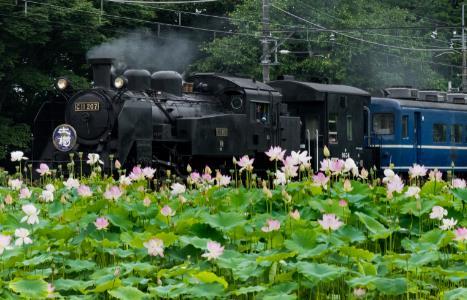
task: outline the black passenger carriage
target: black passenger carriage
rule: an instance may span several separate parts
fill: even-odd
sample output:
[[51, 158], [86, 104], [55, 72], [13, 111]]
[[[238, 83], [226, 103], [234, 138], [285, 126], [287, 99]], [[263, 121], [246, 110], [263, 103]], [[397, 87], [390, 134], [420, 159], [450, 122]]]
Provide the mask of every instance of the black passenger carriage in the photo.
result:
[[364, 138], [367, 133], [367, 117], [369, 112], [370, 94], [363, 90], [351, 86], [305, 82], [298, 81], [291, 79], [279, 80], [268, 83], [283, 94], [283, 102], [287, 104], [290, 114], [299, 116], [302, 124], [300, 131], [301, 141], [301, 148], [309, 151], [313, 157], [313, 166], [316, 170], [319, 166], [318, 162], [322, 159], [322, 147], [327, 145], [332, 155], [344, 158], [351, 157], [358, 163], [369, 167], [371, 157], [368, 149], [364, 147]]

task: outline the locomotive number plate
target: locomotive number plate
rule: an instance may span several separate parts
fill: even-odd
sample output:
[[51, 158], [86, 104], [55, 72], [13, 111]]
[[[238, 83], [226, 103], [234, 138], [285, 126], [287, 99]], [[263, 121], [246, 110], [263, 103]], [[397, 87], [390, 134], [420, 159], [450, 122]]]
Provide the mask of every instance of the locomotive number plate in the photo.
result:
[[78, 102], [80, 103], [75, 103], [74, 107], [74, 111], [76, 112], [89, 111], [99, 111], [100, 108], [99, 103], [100, 102]]
[[228, 128], [216, 128], [216, 136], [219, 137], [227, 137], [228, 135]]

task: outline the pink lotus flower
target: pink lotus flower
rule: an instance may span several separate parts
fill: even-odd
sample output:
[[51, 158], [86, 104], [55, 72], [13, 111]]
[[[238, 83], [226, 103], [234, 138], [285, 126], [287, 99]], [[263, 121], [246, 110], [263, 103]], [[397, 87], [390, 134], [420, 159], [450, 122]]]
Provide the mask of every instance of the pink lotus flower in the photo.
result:
[[142, 169], [138, 166], [134, 166], [136, 167], [133, 167], [132, 171], [129, 176], [130, 179], [134, 181], [144, 180], [144, 175]]
[[419, 198], [419, 194], [421, 190], [419, 187], [415, 186], [410, 186], [407, 191], [406, 190], [405, 196], [410, 197], [415, 197], [417, 199]]
[[365, 180], [368, 178], [369, 172], [364, 168], [362, 168], [360, 172], [360, 173], [359, 177]]
[[222, 255], [224, 251], [224, 247], [219, 243], [213, 241], [209, 241], [207, 244], [207, 251], [209, 251], [203, 254], [202, 253], [202, 257], [206, 257], [209, 261], [212, 259], [216, 259]]
[[229, 185], [231, 181], [231, 177], [229, 176], [224, 175], [220, 175], [220, 173], [218, 174], [221, 176], [216, 176], [217, 185], [220, 186], [227, 186]]
[[26, 222], [31, 225], [34, 224], [39, 224], [38, 213], [39, 215], [40, 210], [37, 210], [33, 204], [26, 204], [22, 206], [22, 208], [23, 212], [27, 215], [21, 219], [21, 223]]
[[148, 253], [149, 255], [153, 256], [157, 256], [164, 257], [164, 246], [163, 241], [157, 238], [153, 238], [143, 244], [146, 249], [147, 247]]
[[300, 218], [300, 212], [296, 209], [293, 211], [292, 211], [289, 213], [290, 217], [294, 219], [295, 220], [299, 220]]
[[432, 211], [429, 216], [431, 220], [432, 219], [436, 219], [441, 220], [445, 217], [443, 216], [447, 216], [448, 212], [447, 210], [440, 206], [434, 206], [432, 209]]
[[175, 215], [175, 211], [173, 211], [171, 207], [167, 205], [165, 205], [160, 211], [163, 216], [167, 217], [171, 217]]
[[411, 179], [412, 178], [422, 177], [426, 176], [427, 170], [424, 166], [421, 166], [417, 164], [413, 164], [413, 167], [410, 167], [408, 172]]
[[457, 224], [457, 220], [453, 219], [455, 218], [452, 218], [448, 219], [443, 219], [442, 221], [443, 225], [440, 226], [440, 229], [445, 230], [449, 230], [453, 229], [456, 224]]
[[328, 229], [335, 230], [336, 230], [340, 228], [340, 227], [345, 224], [339, 220], [335, 215], [336, 214], [324, 214], [322, 220], [318, 220], [318, 222], [324, 230], [330, 230]]
[[171, 195], [173, 196], [177, 196], [177, 195], [185, 193], [186, 189], [185, 185], [179, 183], [175, 183], [171, 185]]
[[244, 155], [244, 156], [240, 158], [240, 160], [236, 163], [241, 167], [240, 172], [241, 172], [244, 170], [251, 171], [253, 170], [253, 166], [254, 158], [251, 159], [247, 156], [249, 155]]
[[457, 228], [454, 232], [455, 236], [454, 240], [459, 241], [466, 241], [467, 239], [467, 228], [463, 227], [459, 228]]
[[285, 160], [282, 160], [283, 166], [281, 169], [284, 174], [285, 174], [286, 178], [292, 178], [298, 176], [298, 168], [296, 160], [291, 157], [292, 156], [288, 156]]
[[461, 179], [457, 178], [452, 180], [452, 187], [455, 188], [465, 189], [466, 187], [466, 183], [464, 179]]
[[65, 182], [63, 182], [66, 188], [70, 190], [70, 189], [75, 188], [77, 189], [78, 188], [80, 184], [78, 179], [75, 179], [71, 177]]
[[188, 181], [190, 184], [194, 184], [198, 183], [201, 179], [201, 175], [197, 172], [193, 172], [189, 174]]
[[341, 207], [347, 207], [348, 204], [346, 200], [342, 199], [340, 201], [339, 199], [338, 205]]
[[383, 183], [386, 183], [392, 180], [396, 175], [391, 169], [385, 169], [384, 172], [385, 177], [383, 179]]
[[77, 191], [79, 196], [83, 197], [84, 198], [92, 196], [93, 193], [92, 192], [89, 186], [83, 184], [81, 185], [80, 185]]
[[277, 186], [278, 185], [285, 185], [287, 182], [287, 178], [285, 173], [278, 170], [277, 170], [275, 174], [274, 184]]
[[344, 192], [348, 193], [352, 191], [353, 189], [351, 183], [349, 179], [345, 179], [343, 186], [343, 188]]
[[41, 175], [39, 176], [51, 175], [50, 169], [49, 168], [47, 164], [43, 163], [42, 162], [37, 170], [36, 168], [36, 172], [37, 172]]
[[120, 160], [115, 160], [114, 167], [115, 165], [115, 169], [119, 170], [121, 167], [122, 166], [120, 162], [118, 161]]
[[442, 172], [437, 170], [437, 169], [433, 170], [429, 172], [429, 177], [430, 181], [442, 181]]
[[327, 177], [321, 172], [319, 172], [319, 173], [313, 176], [313, 184], [317, 186], [321, 186], [325, 189], [327, 189], [327, 184], [329, 180], [329, 177]]
[[22, 185], [22, 181], [18, 179], [9, 179], [8, 182], [8, 186], [12, 187], [11, 188], [11, 189], [16, 190], [20, 190], [20, 189]]
[[404, 187], [404, 185], [402, 181], [398, 175], [394, 175], [387, 184], [387, 191], [392, 194], [394, 191], [400, 193], [401, 193]]
[[9, 193], [5, 198], [5, 204], [9, 205], [13, 204], [13, 198]]
[[280, 222], [278, 220], [270, 219], [268, 220], [267, 221], [267, 226], [262, 227], [261, 229], [262, 231], [268, 233], [266, 232], [278, 231], [280, 228]]
[[339, 159], [332, 159], [331, 162], [330, 167], [330, 171], [331, 171], [333, 175], [337, 175], [341, 173], [342, 173], [343, 169], [344, 169], [345, 163], [343, 160]]
[[105, 191], [103, 195], [105, 199], [112, 200], [116, 201], [117, 200], [121, 197], [122, 193], [122, 192], [118, 186], [112, 186]]
[[47, 298], [55, 298], [56, 296], [54, 294], [55, 287], [50, 283], [48, 283], [47, 286]]
[[149, 198], [145, 197], [143, 201], [143, 205], [146, 207], [149, 207], [151, 204], [151, 200]]
[[211, 173], [204, 173], [201, 178], [204, 183], [211, 184], [213, 181], [213, 179], [211, 175], [209, 174]]
[[29, 230], [28, 230], [24, 228], [19, 228], [15, 230], [15, 235], [17, 238], [16, 242], [15, 240], [15, 245], [18, 246], [22, 246], [23, 244], [27, 245], [28, 244], [32, 244], [32, 240], [29, 237]]
[[31, 191], [26, 187], [20, 190], [19, 198], [22, 199], [29, 199], [32, 195]]
[[355, 162], [352, 158], [347, 158], [345, 161], [344, 165], [344, 169], [343, 171], [344, 173], [351, 172], [353, 176], [357, 176], [358, 174], [358, 168]]
[[0, 234], [0, 255], [3, 254], [4, 250], [10, 248], [11, 236]]
[[150, 167], [144, 167], [146, 168], [142, 169], [142, 172], [145, 178], [146, 177], [148, 179], [152, 179], [154, 176], [155, 171], [157, 170]]
[[282, 148], [278, 146], [275, 147], [271, 146], [271, 147], [265, 154], [269, 157], [270, 161], [278, 161], [282, 160], [286, 151], [284, 150], [282, 150]]
[[306, 155], [309, 153], [306, 151], [298, 152], [292, 151], [291, 153], [291, 157], [294, 164], [295, 165], [307, 165], [312, 157]]
[[109, 222], [107, 218], [103, 217], [98, 217], [94, 223], [94, 226], [95, 224], [97, 230], [106, 230], [108, 228], [109, 224]]
[[320, 167], [320, 171], [327, 172], [331, 170], [331, 160], [329, 159], [323, 159], [320, 163], [321, 169]]

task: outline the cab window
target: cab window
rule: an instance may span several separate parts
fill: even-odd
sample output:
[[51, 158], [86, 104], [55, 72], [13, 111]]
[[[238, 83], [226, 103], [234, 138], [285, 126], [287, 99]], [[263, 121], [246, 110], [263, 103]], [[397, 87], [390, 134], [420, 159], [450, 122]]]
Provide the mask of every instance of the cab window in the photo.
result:
[[258, 123], [265, 124], [269, 124], [269, 104], [267, 103], [253, 102], [254, 106], [253, 105], [254, 109], [253, 116], [254, 120]]
[[391, 113], [377, 113], [373, 115], [373, 131], [374, 133], [379, 135], [392, 134], [394, 133], [394, 115]]

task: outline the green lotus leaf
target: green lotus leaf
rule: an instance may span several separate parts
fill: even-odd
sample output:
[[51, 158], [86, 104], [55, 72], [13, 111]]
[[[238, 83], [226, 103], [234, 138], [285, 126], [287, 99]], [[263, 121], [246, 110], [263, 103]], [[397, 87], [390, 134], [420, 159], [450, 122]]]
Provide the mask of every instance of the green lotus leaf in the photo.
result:
[[225, 294], [224, 289], [222, 285], [218, 283], [212, 283], [208, 284], [198, 284], [187, 289], [187, 295], [188, 293], [191, 297], [202, 298], [209, 298], [207, 299], [215, 298], [219, 298], [224, 296]]
[[341, 240], [347, 243], [353, 243], [362, 242], [366, 240], [368, 240], [367, 239], [364, 233], [360, 230], [350, 225], [345, 225], [347, 226], [343, 226], [336, 231], [335, 230], [334, 235], [338, 237]]
[[413, 199], [403, 203], [401, 207], [401, 213], [404, 214], [408, 214], [416, 216], [421, 216], [428, 213], [432, 210], [432, 207], [436, 204], [436, 200], [418, 199]]
[[342, 255], [352, 257], [357, 259], [361, 258], [366, 260], [368, 261], [372, 261], [375, 255], [375, 254], [367, 250], [359, 248], [357, 248], [353, 246], [344, 246], [339, 250]]
[[108, 291], [109, 294], [114, 297], [118, 299], [125, 300], [135, 300], [144, 299], [147, 295], [139, 290], [139, 289], [129, 286], [125, 287], [120, 287], [116, 289]]
[[106, 215], [110, 222], [114, 225], [126, 231], [130, 231], [133, 225], [134, 224], [130, 221], [126, 212], [120, 209], [114, 209], [110, 213]]
[[375, 240], [378, 239], [384, 239], [388, 237], [390, 235], [391, 231], [385, 227], [379, 222], [375, 219], [374, 218], [360, 212], [356, 212], [355, 214], [357, 215], [359, 219], [371, 233], [370, 237]]
[[405, 278], [377, 278], [374, 282], [375, 285], [378, 290], [382, 293], [386, 295], [400, 295], [406, 293], [407, 287], [407, 282]]
[[374, 286], [374, 281], [377, 280], [378, 277], [369, 275], [371, 276], [360, 276], [346, 281], [350, 287], [362, 287], [360, 286], [367, 287]]
[[220, 277], [213, 273], [211, 272], [203, 271], [193, 275], [195, 277], [202, 282], [207, 283], [212, 283], [216, 282], [222, 284], [226, 289], [228, 286], [228, 284], [224, 277]]
[[252, 293], [256, 293], [261, 292], [266, 290], [268, 289], [264, 286], [250, 286], [248, 287], [243, 287], [236, 290], [232, 292], [232, 294], [238, 296], [247, 294]]
[[467, 297], [467, 288], [461, 287], [462, 288], [457, 288], [444, 293], [443, 299], [446, 300], [465, 300]]
[[67, 273], [76, 272], [81, 272], [85, 270], [86, 270], [90, 271], [95, 269], [97, 264], [92, 261], [78, 260], [66, 260], [65, 262], [65, 266], [67, 266], [66, 271]]
[[149, 287], [149, 289], [148, 289], [152, 296], [162, 297], [167, 298], [178, 298], [179, 296], [184, 294], [188, 292], [187, 285], [184, 283], [180, 283], [176, 284], [170, 285], [165, 285], [154, 287]]
[[200, 238], [196, 236], [181, 236], [180, 235], [179, 240], [182, 244], [183, 245], [191, 245], [199, 249], [203, 249], [203, 250], [207, 249], [207, 244], [210, 240], [211, 239]]
[[82, 291], [89, 287], [93, 285], [93, 281], [84, 281], [80, 280], [64, 279], [61, 278], [54, 281], [53, 286], [54, 286], [56, 290], [60, 290], [67, 291], [71, 290], [78, 291]]
[[18, 221], [21, 219], [17, 219], [13, 214], [9, 213], [3, 213], [1, 214], [0, 215], [0, 229], [2, 230], [15, 229], [19, 227], [21, 227], [21, 223]]
[[440, 258], [440, 257], [439, 253], [432, 251], [425, 251], [421, 252], [412, 254], [409, 260], [408, 261], [409, 268], [416, 268], [431, 263], [436, 263]]
[[30, 279], [16, 278], [9, 282], [9, 288], [23, 297], [30, 298], [37, 298], [46, 297], [48, 293], [48, 286], [47, 282], [41, 279]]
[[144, 262], [132, 262], [128, 263], [124, 263], [120, 265], [125, 269], [125, 273], [129, 273], [134, 272], [144, 275], [154, 272], [156, 268], [154, 265]]
[[467, 202], [467, 189], [454, 189], [451, 191], [454, 196], [460, 199], [464, 202]]
[[149, 232], [141, 232], [143, 233], [135, 232], [124, 232], [120, 235], [120, 239], [123, 243], [127, 244], [133, 248], [139, 249], [144, 248], [144, 243], [149, 240], [152, 236], [153, 235]]
[[267, 261], [270, 262], [276, 262], [290, 258], [296, 256], [296, 252], [289, 252], [285, 253], [270, 253], [272, 254], [264, 253], [269, 255], [259, 256], [256, 258], [256, 262], [259, 263]]
[[192, 270], [188, 268], [189, 264], [188, 263], [184, 263], [180, 265], [177, 265], [169, 269], [162, 269], [157, 272], [157, 277], [162, 278], [170, 278], [175, 277], [186, 274], [187, 273], [191, 271]]
[[117, 276], [116, 278], [113, 274], [109, 274], [101, 277], [95, 281], [96, 286], [94, 290], [89, 291], [95, 293], [100, 293], [109, 290], [120, 287], [121, 285], [121, 281]]
[[169, 247], [175, 243], [177, 241], [178, 237], [172, 232], [159, 232], [161, 233], [157, 233], [154, 237], [155, 237], [163, 241], [164, 245], [164, 247]]
[[45, 254], [41, 254], [30, 259], [17, 263], [18, 265], [29, 266], [36, 266], [44, 263], [49, 262], [53, 260], [53, 258], [51, 255]]
[[338, 267], [333, 265], [303, 262], [296, 263], [297, 271], [313, 282], [326, 282], [334, 280], [338, 278], [347, 273], [347, 269], [342, 267]]
[[439, 249], [447, 245], [452, 241], [454, 237], [454, 233], [450, 231], [443, 231], [439, 229], [434, 229], [432, 230], [427, 232], [423, 234], [419, 240], [420, 243], [425, 243], [430, 244], [436, 247], [436, 249]]
[[428, 181], [422, 186], [421, 191], [421, 193], [422, 195], [439, 194], [442, 190], [445, 185], [446, 187], [446, 183], [443, 181], [436, 181], [438, 182], [432, 181]]
[[272, 285], [265, 290], [266, 291], [258, 293], [258, 298], [271, 297], [277, 297], [281, 296], [283, 297], [289, 295], [298, 289], [298, 285], [296, 282], [292, 281], [293, 282], [289, 282], [277, 284]]
[[224, 231], [228, 231], [233, 229], [236, 227], [244, 225], [246, 221], [244, 217], [241, 213], [233, 212], [219, 212], [218, 214], [214, 215], [205, 214], [201, 217], [205, 220], [203, 221], [208, 224], [214, 228], [217, 228]]
[[262, 299], [265, 300], [292, 300], [297, 299], [297, 296], [295, 295], [293, 295], [281, 293], [282, 294], [272, 295], [268, 295], [263, 297]]

